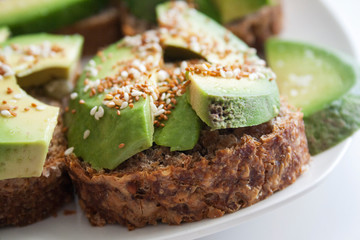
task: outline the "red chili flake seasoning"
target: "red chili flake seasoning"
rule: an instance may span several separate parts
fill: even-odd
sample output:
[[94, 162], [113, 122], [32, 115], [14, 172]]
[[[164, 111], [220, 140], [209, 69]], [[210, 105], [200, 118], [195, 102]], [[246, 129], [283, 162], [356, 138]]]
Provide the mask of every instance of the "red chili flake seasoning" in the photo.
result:
[[3, 100], [2, 103], [3, 104], [7, 104], [7, 101]]
[[28, 107], [25, 107], [24, 110], [26, 112], [30, 110]]
[[121, 149], [126, 145], [123, 143], [122, 143], [118, 145], [118, 148]]
[[31, 107], [35, 107], [33, 108], [37, 107], [37, 104], [33, 103], [31, 103]]

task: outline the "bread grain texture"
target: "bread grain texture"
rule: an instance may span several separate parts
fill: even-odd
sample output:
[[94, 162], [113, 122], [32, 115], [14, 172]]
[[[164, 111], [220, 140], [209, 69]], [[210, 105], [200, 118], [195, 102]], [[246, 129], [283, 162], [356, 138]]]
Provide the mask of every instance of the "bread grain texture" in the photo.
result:
[[97, 171], [73, 155], [67, 156], [66, 161], [69, 170], [69, 174], [76, 188], [80, 204], [91, 224], [95, 226], [116, 223], [126, 225], [130, 230], [159, 222], [171, 224], [179, 224], [183, 222], [192, 222], [207, 218], [216, 218], [251, 205], [267, 197], [291, 184], [299, 177], [310, 160], [304, 129], [302, 114], [283, 103], [279, 116], [266, 123], [252, 127], [212, 131], [204, 130], [198, 143], [193, 150], [185, 152], [172, 152], [167, 148], [157, 146], [137, 154], [112, 171], [106, 170]]
[[265, 41], [272, 36], [276, 35], [280, 33], [282, 29], [282, 21], [283, 17], [282, 8], [281, 4], [273, 6], [267, 6], [263, 7], [257, 11], [242, 18], [229, 23], [225, 24], [225, 27], [231, 31], [237, 36], [250, 46], [255, 48], [262, 52], [264, 45]]
[[44, 166], [42, 175], [40, 177], [22, 178], [0, 180], [0, 227], [7, 226], [24, 226], [41, 220], [53, 214], [66, 203], [73, 201], [73, 188], [68, 175], [66, 172], [64, 152], [66, 148], [67, 143], [63, 129], [63, 123], [60, 116], [58, 122], [53, 134], [46, 160]]

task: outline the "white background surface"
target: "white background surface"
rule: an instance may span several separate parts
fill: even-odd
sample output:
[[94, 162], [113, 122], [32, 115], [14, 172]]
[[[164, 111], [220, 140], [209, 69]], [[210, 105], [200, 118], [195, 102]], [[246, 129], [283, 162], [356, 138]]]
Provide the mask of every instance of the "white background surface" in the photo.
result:
[[[216, 240], [237, 239], [256, 240], [260, 239], [277, 240], [289, 239], [294, 240], [300, 239], [315, 240], [331, 240], [335, 239], [356, 240], [360, 240], [360, 131], [355, 136], [349, 151], [345, 154], [344, 158], [331, 174], [318, 186], [310, 192], [303, 196], [271, 212], [251, 220], [228, 230], [202, 238], [200, 240]], [[323, 0], [334, 13], [345, 28], [346, 33], [351, 37], [353, 47], [356, 48], [354, 53], [360, 62], [360, 0]], [[306, 18], [306, 11], [303, 16]], [[311, 0], [315, 2], [320, 0]]]

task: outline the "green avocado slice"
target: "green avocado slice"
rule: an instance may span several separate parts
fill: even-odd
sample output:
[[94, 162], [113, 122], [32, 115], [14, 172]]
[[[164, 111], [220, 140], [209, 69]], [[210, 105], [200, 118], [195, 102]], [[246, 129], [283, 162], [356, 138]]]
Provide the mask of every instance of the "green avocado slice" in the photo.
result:
[[[3, 78], [0, 82], [0, 180], [5, 179], [25, 177], [38, 177], [41, 175], [54, 129], [56, 125], [60, 108], [46, 105], [26, 94], [18, 85], [14, 76], [12, 75]], [[4, 67], [0, 61], [0, 70]]]
[[[113, 169], [133, 155], [152, 146], [154, 128], [153, 124], [154, 118], [151, 106], [155, 94], [145, 93], [138, 95], [141, 86], [146, 85], [145, 92], [156, 87], [156, 72], [162, 60], [162, 52], [159, 44], [150, 42], [142, 45], [142, 35], [132, 37], [127, 37], [119, 42], [110, 46], [93, 58], [85, 68], [85, 70], [78, 81], [69, 106], [69, 112], [66, 116], [66, 122], [69, 127], [68, 134], [69, 146], [74, 147], [74, 153], [96, 169]], [[146, 66], [142, 65], [141, 61], [147, 61]], [[140, 98], [133, 101], [135, 95]], [[139, 50], [147, 46], [147, 50]]]
[[42, 85], [50, 80], [61, 79], [71, 81], [75, 75], [82, 49], [83, 39], [80, 35], [73, 35], [69, 36], [59, 35], [55, 35], [42, 33], [40, 34], [32, 34], [19, 36], [11, 38], [0, 45], [0, 56], [2, 56], [7, 65], [9, 65], [15, 72], [18, 82], [21, 87], [27, 87], [37, 85]]
[[351, 59], [339, 53], [336, 53], [327, 49], [306, 43], [277, 39], [273, 38], [266, 41], [266, 54], [269, 65], [277, 75], [280, 94], [288, 98], [289, 102], [295, 106], [301, 108], [305, 117], [309, 116], [318, 111], [323, 109], [334, 100], [338, 99], [352, 88], [356, 81], [356, 72]]
[[287, 96], [289, 101], [298, 107], [303, 108], [305, 128], [310, 154], [315, 155], [324, 151], [339, 143], [351, 135], [360, 128], [360, 93], [357, 81], [359, 76], [358, 67], [354, 65], [354, 60], [344, 54], [335, 52], [325, 48], [305, 43], [276, 39], [270, 39], [266, 45], [266, 50], [270, 67], [271, 65], [277, 75], [281, 94]]
[[[257, 56], [254, 54], [249, 54], [249, 48], [243, 41], [238, 38], [228, 30], [210, 18], [194, 9], [189, 7], [186, 3], [177, 1], [173, 2], [168, 2], [157, 6], [156, 10], [158, 18], [158, 22], [161, 29], [161, 34], [166, 53], [167, 48], [193, 52], [193, 54], [200, 56], [212, 63], [232, 64], [236, 63], [243, 64], [244, 62], [243, 54], [251, 55], [252, 58]], [[171, 51], [177, 55], [179, 51]]]
[[107, 5], [107, 0], [43, 0], [2, 0], [0, 3], [0, 25], [4, 25], [9, 27], [14, 35], [31, 33], [52, 31], [64, 26], [69, 25], [79, 20], [94, 14]]
[[200, 134], [202, 123], [200, 119], [187, 101], [187, 97], [188, 91], [183, 95], [175, 98], [177, 102], [176, 107], [172, 111], [165, 123], [165, 127], [156, 127], [154, 134], [154, 141], [157, 145], [170, 147], [170, 151], [180, 151], [191, 150], [195, 146], [198, 141]]
[[310, 155], [316, 155], [334, 146], [350, 136], [360, 128], [360, 94], [349, 93], [339, 99], [334, 101], [328, 106], [326, 108], [315, 113], [310, 116], [304, 118], [305, 128], [309, 147]]

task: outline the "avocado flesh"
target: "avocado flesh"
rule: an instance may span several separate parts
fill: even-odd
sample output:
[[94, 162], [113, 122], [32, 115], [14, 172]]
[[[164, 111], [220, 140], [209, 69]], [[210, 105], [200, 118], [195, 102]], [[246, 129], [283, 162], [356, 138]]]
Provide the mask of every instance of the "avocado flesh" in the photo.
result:
[[[357, 66], [354, 66], [350, 58], [342, 54], [329, 51], [329, 50], [303, 43], [272, 39], [267, 43], [266, 48], [269, 64], [274, 67], [274, 70], [277, 75], [281, 93], [288, 97], [289, 102], [301, 107], [304, 114], [304, 121], [309, 150], [311, 155], [315, 155], [324, 151], [336, 145], [351, 135], [360, 128], [360, 96]], [[293, 79], [289, 78], [289, 74], [304, 76]], [[295, 90], [302, 96], [291, 94], [291, 92]], [[295, 80], [303, 80], [297, 83]]]
[[8, 27], [0, 27], [0, 43], [1, 43], [7, 40], [10, 35], [10, 31]]
[[101, 9], [105, 7], [108, 1], [102, 0], [51, 0], [53, 1], [45, 0], [2, 0], [0, 3], [0, 25], [5, 25], [9, 27], [13, 35], [25, 34], [30, 33], [52, 31], [64, 26], [69, 25], [79, 20], [95, 14]]
[[[12, 111], [17, 114], [15, 117], [6, 117], [0, 113], [0, 180], [5, 179], [25, 177], [37, 177], [41, 175], [50, 142], [52, 138], [53, 132], [56, 125], [59, 112], [59, 108], [46, 105], [40, 102], [28, 95], [17, 85], [15, 77], [11, 76], [0, 81], [0, 109], [4, 109], [5, 104], [2, 101], [6, 101], [9, 106], [17, 106], [18, 108]], [[31, 103], [45, 107], [41, 110], [37, 110], [35, 107], [31, 107]], [[6, 94], [7, 88], [10, 88], [14, 91], [10, 94]], [[21, 94], [21, 98], [15, 98], [17, 94]], [[23, 110], [26, 108], [30, 109], [27, 111]]]
[[305, 43], [289, 41], [277, 39], [269, 39], [266, 44], [266, 54], [268, 62], [270, 66], [276, 74], [280, 92], [281, 95], [287, 97], [290, 103], [297, 107], [300, 107], [306, 118], [314, 113], [323, 109], [334, 100], [338, 99], [347, 92], [356, 83], [356, 74], [354, 66], [350, 59], [340, 54], [335, 53], [328, 50]]
[[[12, 38], [0, 45], [0, 55], [4, 56], [7, 64], [15, 71], [18, 83], [21, 87], [27, 87], [41, 85], [54, 79], [62, 79], [71, 81], [76, 73], [77, 63], [80, 57], [83, 43], [83, 38], [79, 35], [66, 36], [46, 34], [40, 33], [42, 34], [36, 34], [24, 35]], [[40, 50], [40, 54], [36, 63], [34, 59], [24, 60], [24, 57], [31, 58], [31, 57], [23, 51], [33, 48], [34, 50], [48, 48], [48, 46], [54, 47], [53, 46], [59, 47], [63, 50], [58, 53], [53, 52], [51, 56], [42, 56], [42, 50]], [[14, 50], [12, 46], [17, 46]], [[15, 49], [21, 49], [19, 51]]]
[[[119, 47], [124, 41], [119, 42], [110, 46], [103, 51], [104, 56], [113, 55], [103, 62], [100, 56], [93, 57], [93, 61], [101, 68], [98, 72], [97, 76], [87, 76], [86, 70], [81, 76], [77, 83], [75, 90], [78, 94], [77, 98], [72, 100], [69, 106], [70, 110], [76, 110], [75, 114], [70, 112], [66, 115], [67, 125], [69, 126], [68, 135], [69, 146], [74, 147], [74, 153], [85, 161], [91, 164], [92, 168], [99, 169], [104, 168], [113, 169], [133, 155], [152, 146], [154, 128], [153, 124], [154, 118], [150, 106], [150, 97], [136, 101], [132, 109], [128, 107], [120, 111], [121, 115], [119, 116], [116, 109], [106, 107], [103, 103], [107, 90], [92, 97], [89, 96], [89, 91], [84, 91], [84, 82], [86, 78], [91, 82], [107, 77], [111, 77], [118, 73], [119, 69], [131, 61], [138, 59], [132, 47]], [[91, 109], [96, 106], [102, 106], [104, 110], [104, 115], [101, 119], [97, 120], [90, 114]], [[160, 64], [162, 57], [162, 52], [157, 52], [153, 54], [153, 62]], [[83, 136], [86, 130], [90, 130], [90, 134], [85, 140]], [[156, 75], [154, 70], [150, 82], [155, 82]], [[79, 103], [80, 99], [85, 100], [84, 104]], [[123, 148], [119, 148], [120, 144], [124, 144]]]
[[236, 128], [257, 125], [267, 121], [271, 119], [279, 113], [279, 95], [276, 83], [275, 81], [270, 81], [266, 78], [257, 80], [241, 79], [242, 80], [232, 79], [220, 79], [216, 77], [205, 77], [200, 75], [188, 73], [187, 77], [191, 82], [189, 89], [189, 101], [199, 117], [209, 126], [213, 129]]
[[277, 4], [280, 1], [274, 0], [212, 0], [213, 4], [214, 3], [216, 10], [217, 8], [220, 16], [220, 22], [224, 24], [228, 23], [235, 20], [239, 19], [247, 15], [255, 12], [264, 6]]
[[334, 146], [350, 136], [360, 128], [360, 94], [349, 93], [339, 99], [334, 101], [328, 106], [326, 108], [315, 113], [310, 116], [304, 118], [305, 127], [309, 150], [311, 155], [315, 155], [324, 151]]
[[[271, 76], [271, 72], [263, 66], [258, 65], [259, 59], [248, 47], [248, 46], [231, 33], [214, 21], [193, 9], [188, 8], [186, 5], [177, 5], [173, 3], [165, 3], [157, 7], [160, 26], [169, 28], [169, 31], [162, 31], [165, 47], [177, 48], [177, 55], [182, 55], [181, 48], [185, 54], [191, 47], [188, 43], [188, 39], [182, 37], [177, 34], [171, 34], [173, 24], [175, 27], [176, 21], [180, 22], [180, 29], [173, 28], [178, 31], [182, 30], [187, 32], [187, 36], [202, 36], [198, 40], [207, 39], [204, 44], [208, 46], [215, 46], [193, 52], [202, 56], [211, 63], [232, 66], [244, 66], [250, 63], [256, 65], [256, 69], [260, 70], [264, 73], [260, 79], [252, 80], [245, 78], [240, 79], [204, 76], [200, 74], [188, 73], [186, 78], [191, 81], [189, 88], [188, 100], [199, 117], [209, 126], [213, 129], [231, 128], [258, 125], [269, 120], [278, 114], [280, 103], [276, 81], [270, 81]], [[210, 28], [212, 31], [205, 31]]]
[[[164, 29], [172, 29], [169, 31], [161, 31], [161, 35], [164, 40], [165, 52], [167, 47], [179, 49], [184, 49], [184, 51], [191, 51], [195, 54], [201, 56], [208, 61], [212, 63], [231, 64], [237, 63], [241, 64], [244, 62], [242, 57], [249, 48], [246, 44], [225, 28], [212, 19], [180, 2], [168, 2], [157, 6], [156, 10], [160, 27]], [[192, 36], [198, 39], [192, 44], [188, 42]], [[171, 30], [176, 32], [176, 34], [171, 34]], [[177, 6], [180, 6], [181, 10], [179, 12]], [[180, 16], [180, 18], [175, 17], [174, 14]]]
[[166, 121], [164, 122], [165, 126], [155, 128], [154, 141], [157, 145], [169, 147], [171, 151], [180, 151], [191, 150], [195, 146], [198, 141], [202, 124], [200, 119], [187, 101], [188, 91], [185, 94], [176, 98], [177, 103], [175, 108], [171, 112]]

